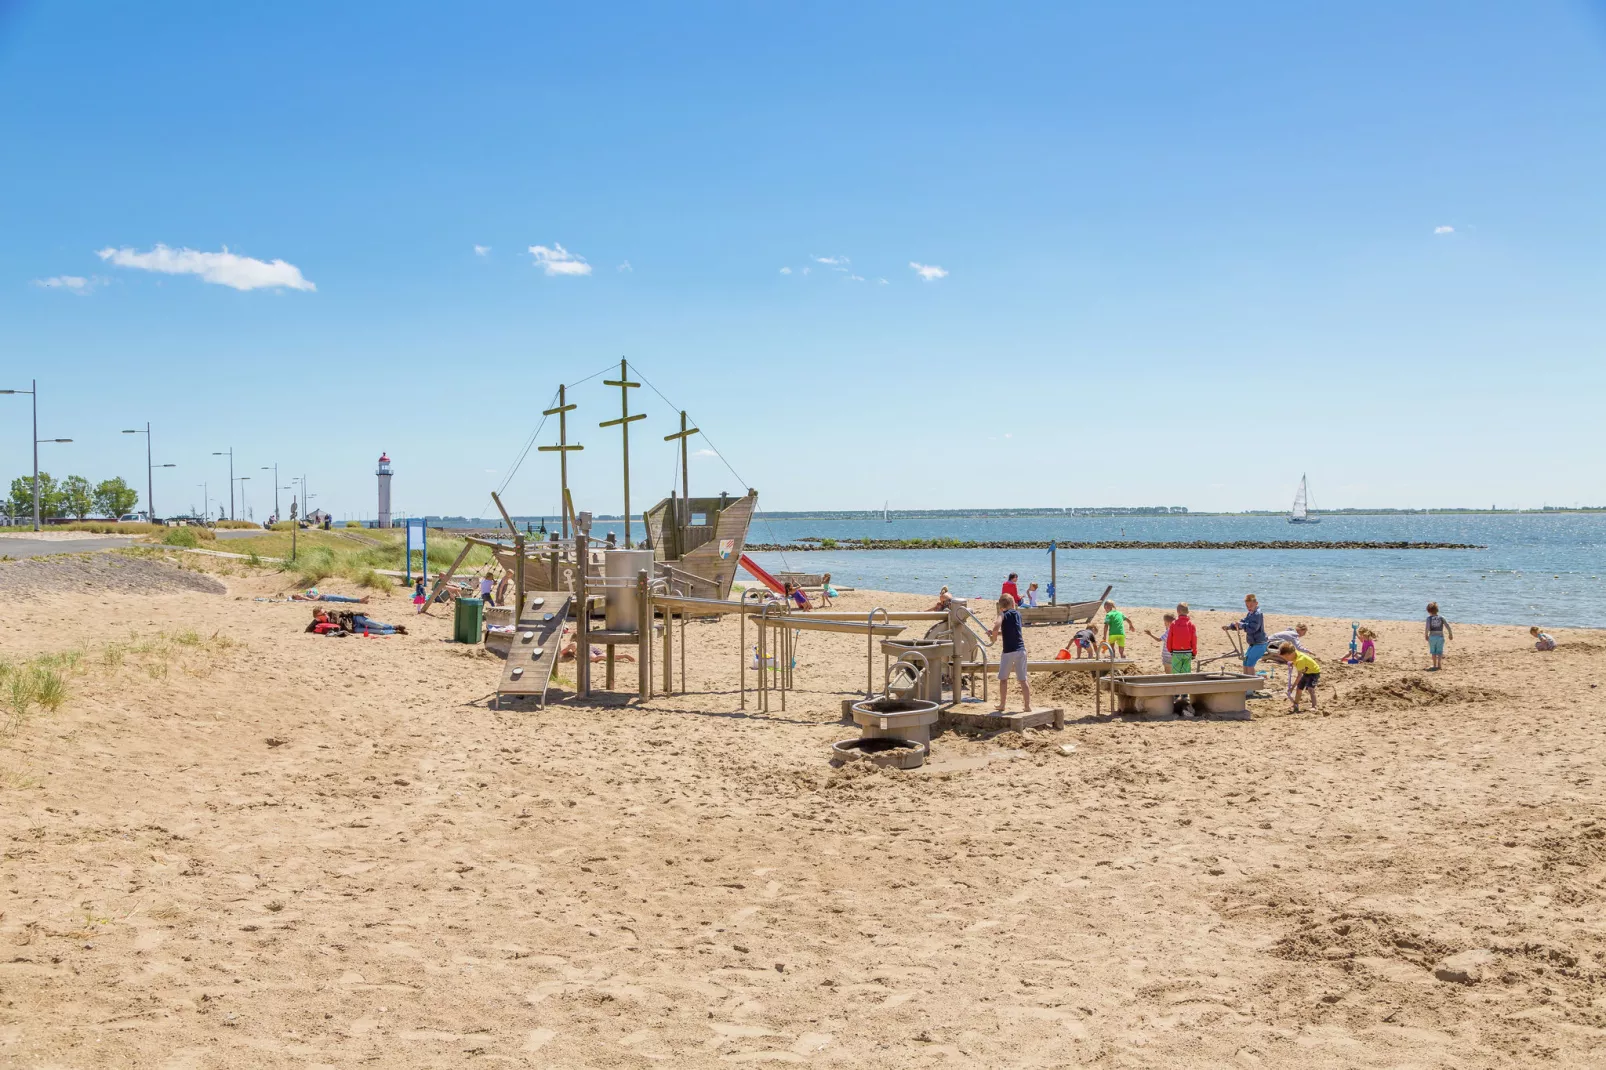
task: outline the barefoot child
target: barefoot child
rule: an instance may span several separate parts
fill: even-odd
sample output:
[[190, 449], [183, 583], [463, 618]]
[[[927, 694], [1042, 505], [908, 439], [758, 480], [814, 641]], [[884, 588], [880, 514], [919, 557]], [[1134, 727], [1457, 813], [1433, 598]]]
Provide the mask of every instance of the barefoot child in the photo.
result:
[[1319, 663], [1309, 654], [1296, 648], [1293, 643], [1284, 641], [1278, 648], [1278, 657], [1285, 662], [1291, 664], [1298, 676], [1290, 698], [1293, 713], [1299, 712], [1299, 704], [1302, 690], [1310, 693], [1310, 704], [1313, 711], [1317, 710], [1317, 688], [1321, 669]]
[[1190, 617], [1190, 607], [1185, 603], [1179, 603], [1176, 608], [1176, 619], [1167, 630], [1166, 634], [1170, 649], [1170, 671], [1177, 674], [1192, 673], [1194, 660], [1197, 655], [1197, 631]]
[[1090, 658], [1096, 658], [1097, 634], [1090, 624], [1082, 628], [1075, 633], [1072, 638], [1072, 644], [1076, 650], [1076, 658], [1081, 660], [1084, 656]]
[[1176, 619], [1176, 615], [1170, 612], [1163, 614], [1163, 626], [1161, 634], [1157, 636], [1146, 629], [1144, 634], [1160, 643], [1160, 653], [1164, 671], [1167, 675], [1172, 673], [1173, 654], [1170, 644], [1170, 630]]
[[1125, 633], [1127, 620], [1124, 614], [1117, 610], [1114, 601], [1105, 601], [1104, 606], [1106, 611], [1104, 619], [1104, 641], [1110, 649], [1112, 657], [1125, 659]]
[[997, 712], [1005, 712], [1007, 705], [1008, 680], [1011, 671], [1018, 677], [1021, 687], [1024, 712], [1031, 712], [1031, 702], [1028, 676], [1028, 666], [1022, 631], [1022, 620], [1012, 596], [1005, 594], [998, 599], [997, 605], [1000, 615], [989, 636], [990, 642], [1003, 635], [1003, 644], [999, 665], [1000, 698]]
[[1446, 639], [1453, 639], [1453, 633], [1448, 622], [1441, 616], [1437, 602], [1429, 602], [1426, 608], [1428, 615], [1425, 621], [1425, 637], [1427, 641], [1432, 662], [1430, 671], [1440, 671], [1442, 667]]
[[1369, 628], [1362, 627], [1356, 632], [1361, 644], [1359, 650], [1353, 657], [1344, 659], [1346, 664], [1353, 665], [1361, 663], [1376, 663], [1376, 652], [1375, 647], [1376, 633]]
[[1541, 631], [1537, 626], [1532, 626], [1529, 633], [1535, 640], [1535, 651], [1552, 651], [1556, 649], [1556, 642], [1552, 636]]

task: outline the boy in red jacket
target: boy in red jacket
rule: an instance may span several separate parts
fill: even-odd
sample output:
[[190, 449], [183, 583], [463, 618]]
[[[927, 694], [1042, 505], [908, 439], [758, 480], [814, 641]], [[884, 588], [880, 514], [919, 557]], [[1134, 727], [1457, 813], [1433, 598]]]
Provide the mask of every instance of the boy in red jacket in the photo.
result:
[[1192, 673], [1193, 663], [1197, 655], [1197, 631], [1189, 616], [1190, 610], [1186, 603], [1179, 603], [1176, 608], [1177, 618], [1171, 625], [1168, 634], [1168, 639], [1173, 673]]

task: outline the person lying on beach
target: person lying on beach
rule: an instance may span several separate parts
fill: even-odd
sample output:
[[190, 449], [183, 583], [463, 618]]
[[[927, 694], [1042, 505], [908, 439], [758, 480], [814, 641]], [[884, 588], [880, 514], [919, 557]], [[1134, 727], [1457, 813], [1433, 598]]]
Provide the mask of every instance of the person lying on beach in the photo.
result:
[[289, 596], [291, 601], [312, 601], [367, 604], [370, 600], [370, 596], [359, 597], [321, 593], [315, 588], [310, 588], [303, 592], [294, 592]]
[[1076, 650], [1076, 658], [1081, 660], [1084, 656], [1092, 658], [1097, 656], [1098, 637], [1096, 632], [1090, 624], [1077, 631], [1072, 638], [1072, 644]]
[[948, 586], [945, 585], [941, 588], [935, 604], [929, 608], [927, 612], [947, 611], [952, 601]]
[[350, 619], [350, 630], [355, 634], [388, 635], [407, 635], [406, 626], [385, 623], [376, 621], [361, 613], [354, 613]]
[[1292, 712], [1300, 712], [1300, 699], [1302, 691], [1308, 691], [1310, 696], [1310, 705], [1313, 712], [1317, 709], [1317, 687], [1321, 670], [1319, 663], [1309, 654], [1296, 648], [1292, 642], [1283, 642], [1276, 649], [1276, 656], [1293, 667], [1298, 673], [1298, 678], [1289, 699], [1292, 705]]
[[312, 620], [304, 631], [308, 633], [334, 637], [340, 637], [350, 634], [331, 618], [327, 612], [320, 609], [314, 611]]
[[1541, 631], [1537, 626], [1532, 626], [1529, 633], [1535, 640], [1535, 651], [1554, 651], [1557, 645], [1555, 639], [1547, 633]]
[[831, 581], [831, 573], [823, 573], [820, 597], [820, 604], [822, 608], [830, 608], [833, 604], [833, 599], [839, 596]]
[[1160, 635], [1156, 635], [1145, 628], [1145, 635], [1161, 644], [1160, 653], [1164, 672], [1169, 675], [1172, 671], [1172, 653], [1169, 643], [1169, 632], [1177, 616], [1173, 613], [1168, 612], [1162, 615], [1164, 626]]
[[1351, 665], [1362, 663], [1376, 663], [1376, 633], [1369, 628], [1361, 627], [1356, 634], [1361, 642], [1359, 651], [1351, 657], [1345, 658], [1343, 663]]
[[[575, 641], [571, 641], [560, 650], [559, 661], [574, 660], [577, 654], [577, 645]], [[595, 663], [604, 662], [606, 658], [606, 651], [601, 646], [590, 646], [590, 662]], [[637, 659], [633, 655], [625, 651], [616, 651], [615, 661], [633, 662]]]

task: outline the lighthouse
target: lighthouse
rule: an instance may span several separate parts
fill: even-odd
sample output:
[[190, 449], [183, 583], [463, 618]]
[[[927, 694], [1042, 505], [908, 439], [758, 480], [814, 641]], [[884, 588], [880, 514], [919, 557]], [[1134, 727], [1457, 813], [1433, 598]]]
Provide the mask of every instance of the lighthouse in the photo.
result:
[[387, 529], [391, 527], [391, 481], [392, 473], [390, 457], [383, 453], [379, 459], [376, 472], [378, 483], [378, 497], [377, 528]]

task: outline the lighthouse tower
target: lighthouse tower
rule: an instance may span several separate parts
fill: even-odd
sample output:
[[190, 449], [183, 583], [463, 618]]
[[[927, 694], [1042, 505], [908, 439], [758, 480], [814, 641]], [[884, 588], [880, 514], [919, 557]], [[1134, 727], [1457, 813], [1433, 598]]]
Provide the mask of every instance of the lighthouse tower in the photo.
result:
[[390, 457], [382, 453], [377, 465], [378, 497], [377, 528], [387, 529], [391, 527], [391, 481], [392, 473]]

